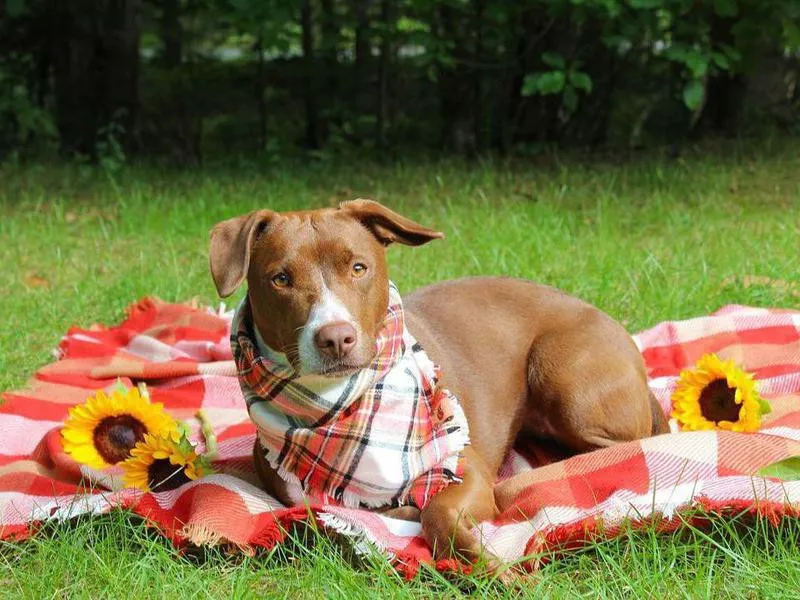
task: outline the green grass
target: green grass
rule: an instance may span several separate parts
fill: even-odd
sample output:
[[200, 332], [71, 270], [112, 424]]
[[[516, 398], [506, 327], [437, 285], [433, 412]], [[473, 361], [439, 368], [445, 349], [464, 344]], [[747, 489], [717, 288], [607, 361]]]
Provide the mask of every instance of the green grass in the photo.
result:
[[[125, 306], [144, 295], [217, 302], [207, 269], [207, 232], [216, 221], [259, 207], [279, 209], [327, 205], [366, 194], [446, 233], [448, 239], [418, 249], [392, 248], [391, 274], [402, 290], [446, 278], [478, 274], [507, 274], [535, 279], [561, 288], [598, 305], [634, 331], [665, 320], [704, 314], [728, 303], [791, 307], [800, 306], [800, 144], [795, 142], [694, 150], [675, 162], [653, 155], [626, 162], [548, 158], [511, 163], [411, 162], [383, 165], [362, 161], [217, 169], [180, 173], [133, 167], [114, 176], [75, 167], [0, 168], [0, 304], [4, 325], [0, 330], [0, 389], [20, 386], [35, 369], [52, 359], [50, 352], [69, 325], [119, 321]], [[775, 531], [759, 521], [750, 525], [717, 522], [710, 534], [690, 529], [679, 535], [658, 536], [652, 531], [633, 533], [551, 561], [520, 593], [474, 577], [447, 580], [431, 572], [406, 585], [380, 559], [354, 569], [333, 544], [319, 539], [311, 551], [300, 543], [275, 555], [246, 558], [211, 552], [201, 559], [182, 557], [132, 517], [119, 514], [51, 528], [27, 543], [1, 545], [0, 594], [15, 597], [262, 597], [266, 596], [329, 597], [458, 596], [462, 593], [565, 597], [790, 597], [800, 586], [799, 524], [791, 520]]]
[[323, 598], [460, 597], [468, 593], [478, 597], [516, 598], [679, 598], [693, 597], [793, 598], [800, 587], [800, 552], [797, 547], [800, 525], [797, 520], [785, 520], [777, 529], [764, 522], [716, 521], [708, 532], [689, 527], [667, 538], [651, 531], [629, 531], [611, 541], [598, 543], [560, 558], [548, 557], [552, 562], [515, 588], [508, 588], [493, 580], [466, 576], [444, 576], [425, 568], [411, 584], [403, 581], [382, 558], [366, 559], [355, 565], [333, 543], [317, 535], [315, 544], [297, 542], [274, 552], [249, 557], [212, 550], [201, 556], [179, 556], [171, 546], [128, 514], [118, 513], [80, 521], [69, 526], [50, 527], [25, 544], [0, 544], [5, 571], [0, 586], [3, 596], [18, 598], [77, 597], [96, 598], [259, 598], [268, 597]]

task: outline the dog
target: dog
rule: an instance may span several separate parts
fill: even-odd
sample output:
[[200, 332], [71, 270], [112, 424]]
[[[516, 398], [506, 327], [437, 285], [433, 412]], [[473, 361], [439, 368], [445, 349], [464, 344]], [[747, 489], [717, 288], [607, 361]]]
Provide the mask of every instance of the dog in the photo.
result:
[[[459, 450], [460, 474], [429, 498], [420, 511], [414, 506], [374, 507], [401, 518], [418, 518], [436, 557], [457, 556], [494, 560], [471, 531], [472, 525], [498, 515], [492, 486], [503, 461], [518, 436], [529, 436], [550, 442], [572, 455], [669, 431], [666, 418], [648, 388], [645, 367], [640, 352], [622, 325], [595, 307], [548, 286], [508, 277], [475, 277], [446, 281], [420, 289], [401, 299], [406, 327], [442, 375], [436, 384], [452, 393], [467, 419], [469, 443]], [[374, 201], [359, 198], [334, 208], [281, 213], [263, 209], [216, 224], [210, 233], [210, 270], [219, 295], [226, 298], [246, 280], [248, 291], [244, 301], [261, 351], [280, 357], [295, 375], [333, 382], [358, 375], [373, 362], [389, 303], [386, 249], [393, 244], [417, 246], [445, 237], [442, 233], [411, 220]], [[303, 483], [271, 465], [257, 440], [253, 455], [263, 487], [286, 505], [297, 505], [306, 500]]]

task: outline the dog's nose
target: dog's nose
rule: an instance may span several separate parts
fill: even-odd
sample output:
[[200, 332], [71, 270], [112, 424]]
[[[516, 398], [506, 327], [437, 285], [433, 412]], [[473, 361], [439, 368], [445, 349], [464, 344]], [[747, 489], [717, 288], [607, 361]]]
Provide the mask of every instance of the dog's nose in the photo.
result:
[[332, 358], [341, 359], [348, 355], [354, 347], [356, 342], [356, 331], [354, 327], [348, 323], [343, 321], [330, 323], [319, 328], [314, 337], [315, 344], [320, 351]]

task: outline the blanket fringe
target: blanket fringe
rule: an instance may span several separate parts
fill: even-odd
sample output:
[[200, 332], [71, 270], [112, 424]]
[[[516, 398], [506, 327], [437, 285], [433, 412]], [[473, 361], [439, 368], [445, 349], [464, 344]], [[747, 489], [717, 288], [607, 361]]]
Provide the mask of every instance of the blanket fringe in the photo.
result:
[[180, 537], [197, 546], [220, 546], [224, 545], [234, 548], [247, 556], [251, 556], [255, 555], [255, 548], [250, 544], [235, 543], [204, 525], [194, 523], [190, 523], [183, 526], [177, 533]]
[[396, 558], [395, 554], [390, 551], [373, 536], [369, 532], [366, 528], [353, 522], [349, 522], [339, 516], [325, 512], [318, 512], [317, 519], [324, 527], [351, 539], [352, 545], [355, 552], [359, 557], [364, 557], [373, 555], [376, 550], [389, 559], [388, 560], [393, 562]]
[[[692, 503], [676, 508], [669, 518], [658, 512], [639, 519], [628, 519], [619, 524], [606, 525], [598, 516], [590, 516], [577, 522], [563, 525], [558, 525], [534, 535], [527, 543], [524, 554], [538, 561], [540, 565], [546, 564], [550, 558], [560, 556], [571, 550], [579, 549], [599, 539], [610, 539], [618, 536], [626, 525], [638, 531], [654, 525], [659, 534], [676, 532], [687, 525], [701, 529], [708, 529], [715, 518], [730, 518], [741, 515], [767, 519], [772, 526], [778, 526], [784, 518], [800, 518], [800, 504], [796, 505], [773, 501], [731, 500], [720, 501], [698, 496]], [[553, 557], [543, 557], [544, 553], [552, 553]]]
[[212, 530], [208, 527], [204, 525], [193, 523], [184, 525], [178, 532], [178, 535], [190, 542], [198, 546], [202, 545], [215, 546], [227, 540], [220, 534]]

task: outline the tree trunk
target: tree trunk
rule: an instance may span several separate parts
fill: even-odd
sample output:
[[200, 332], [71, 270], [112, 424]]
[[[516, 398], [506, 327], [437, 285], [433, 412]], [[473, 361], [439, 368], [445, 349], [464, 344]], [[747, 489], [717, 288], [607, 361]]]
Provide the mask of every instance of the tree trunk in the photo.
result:
[[[691, 127], [691, 134], [698, 136], [710, 131], [717, 134], [734, 135], [737, 130], [746, 89], [746, 80], [740, 75], [732, 75], [726, 72], [708, 78], [706, 89], [705, 101], [700, 114], [697, 119], [693, 120]], [[716, 48], [734, 44], [733, 35], [733, 28], [736, 23], [736, 19], [720, 17], [715, 14], [711, 21], [710, 34], [712, 46]]]
[[508, 36], [507, 62], [512, 65], [507, 76], [506, 93], [506, 98], [503, 117], [498, 127], [497, 142], [498, 149], [504, 154], [509, 153], [513, 147], [516, 124], [521, 110], [523, 99], [521, 94], [525, 72], [525, 50], [527, 45], [523, 31], [523, 16], [511, 21]]
[[36, 68], [34, 84], [31, 89], [35, 91], [36, 104], [40, 108], [45, 109], [52, 93], [52, 70], [54, 58], [55, 41], [58, 37], [56, 32], [59, 25], [44, 15], [39, 14], [37, 19], [36, 32], [42, 37], [34, 52]]
[[338, 84], [337, 72], [338, 68], [338, 61], [337, 56], [339, 37], [339, 29], [335, 12], [333, 0], [321, 0], [320, 6], [321, 6], [322, 17], [321, 21], [322, 51], [324, 67], [326, 71], [327, 89], [331, 96], [335, 97]]
[[514, 33], [517, 38], [515, 44], [515, 65], [510, 78], [510, 86], [506, 125], [503, 129], [502, 146], [504, 150], [508, 150], [517, 142], [536, 142], [551, 139], [553, 130], [558, 124], [557, 111], [560, 102], [560, 96], [535, 96], [528, 98], [521, 96], [525, 76], [543, 68], [539, 60], [541, 46], [555, 48], [552, 38], [558, 39], [558, 35], [551, 35], [556, 20], [548, 15], [543, 7], [524, 10], [514, 28]]
[[95, 76], [95, 41], [97, 36], [98, 6], [90, 0], [53, 0], [50, 13], [53, 21], [60, 24], [54, 57], [55, 114], [60, 136], [62, 151], [69, 154], [96, 156], [96, 136], [98, 129], [98, 99], [95, 93], [97, 82]]
[[352, 10], [353, 10], [355, 25], [354, 56], [354, 63], [355, 77], [358, 85], [364, 85], [366, 82], [368, 69], [371, 56], [371, 50], [369, 36], [370, 23], [369, 22], [369, 7], [372, 0], [354, 0]]
[[472, 96], [474, 90], [468, 70], [464, 66], [465, 59], [469, 58], [468, 44], [470, 39], [463, 36], [464, 22], [458, 8], [452, 5], [441, 4], [437, 6], [438, 26], [438, 35], [442, 42], [450, 42], [453, 46], [452, 65], [440, 64], [438, 71], [438, 91], [440, 110], [440, 142], [443, 146], [468, 155], [475, 152], [474, 117], [471, 112], [474, 107]]
[[306, 119], [306, 125], [305, 144], [308, 149], [318, 149], [321, 145], [319, 109], [316, 96], [314, 43], [313, 16], [311, 0], [302, 0], [300, 17], [302, 34], [301, 38], [303, 55], [304, 77], [304, 96]]
[[322, 65], [325, 72], [322, 80], [325, 86], [322, 96], [326, 99], [322, 111], [320, 129], [321, 140], [324, 144], [329, 136], [332, 123], [341, 125], [341, 117], [339, 109], [340, 86], [339, 81], [339, 72], [338, 51], [340, 40], [340, 31], [338, 19], [335, 10], [335, 0], [320, 0], [321, 16], [320, 28], [321, 38]]
[[594, 147], [603, 145], [607, 140], [609, 123], [613, 106], [613, 95], [619, 73], [621, 60], [616, 52], [608, 48], [602, 41], [603, 29], [599, 21], [590, 19], [583, 25], [577, 47], [585, 50], [585, 54], [581, 55], [582, 70], [590, 75], [593, 89], [591, 93], [580, 92], [580, 103], [576, 112], [570, 118], [566, 132], [568, 139], [583, 145]]
[[139, 31], [140, 0], [107, 0], [103, 2], [93, 2], [89, 0], [53, 0], [51, 15], [55, 22], [59, 23], [58, 36], [55, 41], [54, 74], [57, 124], [61, 137], [62, 151], [97, 157], [97, 137], [99, 130], [113, 121], [119, 123], [124, 130], [114, 133], [126, 148], [130, 148], [136, 123], [138, 102]]
[[160, 25], [160, 30], [163, 48], [162, 61], [164, 67], [170, 69], [178, 67], [182, 63], [183, 49], [183, 29], [180, 21], [181, 11], [181, 0], [162, 0], [162, 11]]
[[138, 114], [139, 51], [141, 0], [108, 0], [103, 40], [103, 45], [107, 50], [108, 59], [104, 65], [107, 104], [102, 112], [104, 119], [101, 127], [113, 122], [118, 123], [123, 129], [119, 132], [121, 141], [126, 151], [133, 151]]
[[264, 57], [263, 38], [259, 37], [255, 43], [256, 61], [255, 92], [259, 122], [258, 139], [259, 151], [266, 150], [268, 132], [267, 121], [267, 110], [266, 101], [264, 95], [266, 85], [265, 82], [265, 70]]
[[486, 127], [486, 113], [484, 105], [483, 80], [484, 48], [484, 17], [486, 6], [486, 0], [473, 0], [473, 27], [475, 35], [474, 58], [474, 65], [472, 71], [474, 103], [473, 108], [474, 129], [473, 133], [476, 148], [479, 152], [485, 147]]
[[386, 144], [387, 114], [387, 107], [389, 90], [390, 68], [392, 49], [392, 39], [394, 24], [393, 8], [392, 0], [381, 0], [381, 9], [380, 18], [384, 29], [381, 41], [378, 68], [378, 86], [376, 108], [376, 145], [382, 149]]
[[352, 82], [353, 87], [349, 88], [355, 110], [358, 116], [370, 114], [373, 96], [373, 84], [371, 74], [370, 12], [371, 0], [352, 0], [351, 10], [354, 27], [354, 58]]

